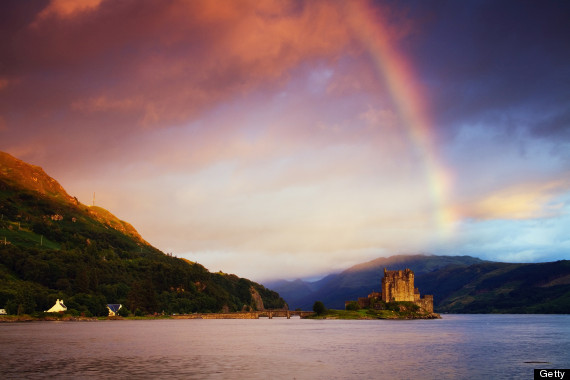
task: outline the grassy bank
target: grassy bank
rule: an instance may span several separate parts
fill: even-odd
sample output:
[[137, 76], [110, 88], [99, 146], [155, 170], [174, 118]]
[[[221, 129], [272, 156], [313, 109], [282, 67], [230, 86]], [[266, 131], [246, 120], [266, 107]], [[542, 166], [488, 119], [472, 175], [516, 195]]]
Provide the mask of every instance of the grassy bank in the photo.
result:
[[45, 321], [96, 321], [119, 320], [144, 320], [167, 319], [172, 319], [172, 317], [168, 315], [160, 315], [136, 316], [122, 317], [118, 316], [108, 317], [95, 317], [75, 316], [68, 314], [48, 313], [44, 313], [41, 315], [30, 315], [26, 314], [22, 315], [0, 315], [0, 323], [22, 322]]
[[339, 310], [329, 309], [320, 315], [314, 314], [305, 318], [310, 319], [332, 319], [355, 320], [365, 320], [388, 319], [398, 319], [402, 320], [411, 319], [438, 319], [442, 317], [438, 314], [434, 313], [428, 313], [417, 311], [406, 311], [384, 310], [373, 310], [369, 309], [351, 310]]

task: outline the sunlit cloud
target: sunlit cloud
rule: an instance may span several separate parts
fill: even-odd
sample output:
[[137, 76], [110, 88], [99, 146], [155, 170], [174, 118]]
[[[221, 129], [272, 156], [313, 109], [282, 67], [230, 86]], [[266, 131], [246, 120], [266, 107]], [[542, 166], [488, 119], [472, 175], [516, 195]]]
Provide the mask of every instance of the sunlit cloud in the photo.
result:
[[[544, 218], [550, 218], [559, 215], [563, 208], [564, 202], [556, 200], [562, 195], [570, 191], [570, 182], [564, 178], [545, 183], [542, 182], [536, 183], [529, 182], [498, 190], [468, 204], [459, 207], [458, 211], [464, 218], [483, 219], [513, 219], [518, 220]], [[564, 177], [568, 177], [567, 173]]]
[[51, 0], [46, 8], [40, 12], [34, 25], [37, 25], [37, 22], [42, 20], [51, 16], [62, 18], [71, 18], [76, 15], [85, 12], [94, 11], [100, 5], [103, 0], [84, 0], [80, 1], [70, 0]]
[[[146, 239], [161, 249], [204, 263], [209, 268], [256, 278], [316, 276], [383, 255], [422, 252], [471, 255], [496, 260], [542, 260], [565, 257], [563, 231], [568, 225], [570, 146], [567, 90], [561, 77], [570, 64], [570, 54], [562, 32], [569, 29], [560, 3], [535, 6], [525, 3], [514, 9], [504, 29], [475, 22], [505, 7], [499, 3], [472, 4], [468, 13], [462, 4], [431, 8], [427, 3], [304, 1], [75, 1], [55, 0], [43, 3], [15, 2], [0, 17], [9, 33], [0, 36], [3, 54], [0, 82], [0, 149], [43, 168], [85, 204], [97, 193], [97, 203], [133, 224]], [[506, 38], [505, 29], [518, 38]]]

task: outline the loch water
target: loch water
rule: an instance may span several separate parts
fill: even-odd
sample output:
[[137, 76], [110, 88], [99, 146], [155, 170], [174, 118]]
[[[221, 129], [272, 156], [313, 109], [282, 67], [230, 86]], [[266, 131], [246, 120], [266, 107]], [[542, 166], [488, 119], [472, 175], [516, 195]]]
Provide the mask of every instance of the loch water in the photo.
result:
[[0, 324], [0, 375], [3, 379], [42, 378], [72, 379], [83, 378], [112, 379], [122, 378], [239, 379], [506, 379], [514, 378], [533, 379], [533, 368], [570, 368], [570, 315], [443, 315], [441, 320], [387, 321], [306, 320], [280, 318], [252, 320], [138, 320], [79, 322], [37, 322]]

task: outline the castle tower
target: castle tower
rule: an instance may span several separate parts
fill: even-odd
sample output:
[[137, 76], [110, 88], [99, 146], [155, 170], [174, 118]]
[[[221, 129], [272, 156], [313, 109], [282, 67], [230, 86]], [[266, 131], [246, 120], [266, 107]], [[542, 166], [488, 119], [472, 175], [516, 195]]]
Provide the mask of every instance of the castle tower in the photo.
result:
[[[384, 267], [384, 276], [381, 281], [382, 294], [372, 292], [367, 298], [359, 297], [357, 303], [362, 308], [367, 308], [372, 307], [381, 309], [384, 305], [377, 305], [376, 301], [381, 297], [382, 301], [387, 302], [411, 302], [418, 306], [424, 312], [433, 313], [434, 309], [433, 304], [433, 295], [426, 295], [422, 298], [418, 289], [414, 287], [414, 273], [410, 269], [389, 271]], [[345, 307], [354, 303], [356, 301], [345, 301]]]
[[405, 301], [416, 302], [414, 282], [414, 273], [409, 269], [393, 271], [389, 271], [384, 267], [384, 276], [381, 283], [382, 289], [382, 300], [386, 302], [395, 301]]

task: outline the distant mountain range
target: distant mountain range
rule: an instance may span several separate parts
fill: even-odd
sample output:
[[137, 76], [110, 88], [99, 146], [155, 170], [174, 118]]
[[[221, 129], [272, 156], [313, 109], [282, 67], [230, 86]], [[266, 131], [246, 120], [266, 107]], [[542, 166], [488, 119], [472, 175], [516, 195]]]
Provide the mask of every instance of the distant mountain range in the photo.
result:
[[49, 309], [57, 299], [64, 299], [67, 307], [78, 313], [97, 315], [107, 315], [106, 303], [121, 303], [133, 312], [149, 313], [166, 311], [178, 313], [232, 311], [251, 309], [284, 307], [285, 303], [278, 294], [250, 280], [223, 273], [211, 273], [199, 264], [167, 255], [153, 247], [142, 238], [132, 225], [119, 219], [104, 208], [83, 205], [76, 198], [69, 195], [57, 181], [46, 174], [42, 168], [21, 161], [4, 152], [0, 152], [0, 306], [12, 313], [30, 313]]
[[266, 286], [280, 293], [292, 309], [298, 308], [309, 309], [316, 300], [321, 300], [327, 308], [342, 309], [345, 301], [364, 297], [373, 291], [381, 291], [380, 281], [385, 267], [391, 270], [396, 270], [408, 268], [415, 272], [415, 284], [419, 289], [421, 294], [434, 294], [435, 312], [446, 313], [570, 313], [570, 261], [566, 260], [548, 263], [504, 263], [485, 261], [468, 256], [400, 255], [386, 258], [380, 258], [354, 266], [338, 274], [332, 274], [318, 281], [310, 282], [299, 280], [266, 282]]

